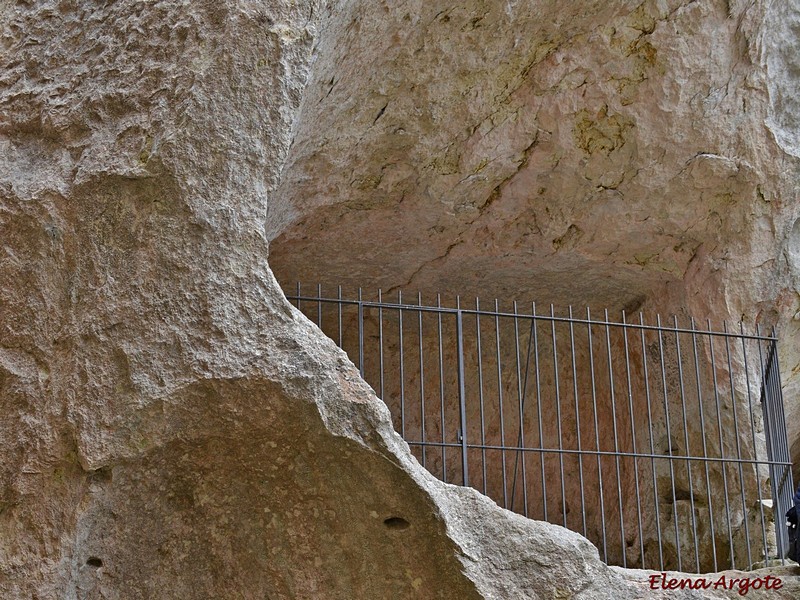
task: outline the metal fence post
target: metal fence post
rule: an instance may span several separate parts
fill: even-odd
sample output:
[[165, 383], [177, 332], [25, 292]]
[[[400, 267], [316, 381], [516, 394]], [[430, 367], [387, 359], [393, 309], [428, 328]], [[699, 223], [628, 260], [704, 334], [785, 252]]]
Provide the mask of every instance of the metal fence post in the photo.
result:
[[[785, 427], [777, 351], [777, 339], [770, 342], [765, 365], [761, 365], [762, 372], [761, 401], [770, 477], [770, 484], [773, 500], [773, 518], [775, 523], [776, 543], [778, 558], [783, 565], [788, 543], [786, 528], [781, 526], [784, 520], [784, 515], [792, 505], [793, 485], [790, 468], [777, 462], [791, 462], [786, 441]], [[760, 361], [762, 341], [758, 340]]]
[[457, 345], [458, 381], [458, 387], [460, 414], [460, 424], [459, 439], [461, 446], [463, 483], [464, 487], [469, 485], [468, 470], [467, 445], [466, 412], [465, 385], [463, 347], [463, 329], [462, 314], [459, 301], [459, 306], [456, 313]]
[[362, 378], [364, 377], [364, 339], [363, 316], [363, 310], [364, 308], [362, 298], [362, 291], [359, 287], [358, 294], [358, 342], [359, 364], [359, 371]]

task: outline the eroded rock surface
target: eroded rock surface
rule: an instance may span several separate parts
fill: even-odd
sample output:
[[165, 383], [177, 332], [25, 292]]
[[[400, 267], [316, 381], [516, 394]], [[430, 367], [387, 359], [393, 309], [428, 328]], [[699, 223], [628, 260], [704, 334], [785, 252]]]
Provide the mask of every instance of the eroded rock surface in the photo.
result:
[[[266, 263], [267, 238], [262, 231], [267, 208], [289, 201], [275, 187], [296, 182], [286, 161], [293, 135], [312, 126], [297, 109], [320, 91], [305, 84], [321, 81], [334, 48], [359, 35], [346, 32], [353, 15], [374, 10], [359, 3], [208, 1], [90, 3], [55, 1], [0, 4], [2, 59], [0, 104], [0, 405], [0, 595], [4, 598], [545, 598], [694, 597], [688, 592], [649, 592], [645, 573], [612, 570], [601, 563], [594, 548], [579, 535], [503, 511], [476, 492], [439, 483], [416, 463], [391, 426], [388, 414], [340, 351], [287, 303]], [[585, 114], [585, 146], [602, 154], [620, 151], [632, 121], [616, 109]], [[566, 33], [629, 11], [634, 5], [587, 3], [559, 22]], [[504, 169], [515, 171], [528, 149], [513, 150]], [[796, 597], [798, 587], [788, 580], [782, 597]], [[561, 246], [575, 245], [581, 236], [574, 232]], [[397, 113], [387, 105], [378, 122]], [[493, 190], [504, 171], [484, 184]]]
[[327, 27], [300, 112], [296, 136], [267, 221], [272, 267], [283, 284], [302, 282], [397, 291], [512, 299], [565, 306], [622, 309], [694, 318], [779, 328], [782, 373], [790, 411], [790, 432], [798, 462], [798, 326], [797, 236], [800, 213], [796, 184], [797, 176], [796, 30], [800, 16], [796, 2], [618, 0], [614, 2], [487, 2], [347, 3]]

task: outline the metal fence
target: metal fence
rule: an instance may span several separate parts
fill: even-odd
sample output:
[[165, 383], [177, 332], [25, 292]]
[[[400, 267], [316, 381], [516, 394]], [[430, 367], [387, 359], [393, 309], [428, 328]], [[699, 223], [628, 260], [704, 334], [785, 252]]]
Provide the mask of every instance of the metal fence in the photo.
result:
[[419, 294], [410, 302], [399, 293], [390, 301], [379, 292], [374, 300], [343, 298], [341, 288], [326, 298], [320, 286], [304, 293], [299, 284], [289, 298], [351, 357], [361, 374], [391, 409], [395, 426], [422, 465], [446, 482], [473, 486], [506, 508], [578, 531], [595, 543], [606, 562], [629, 567], [705, 572], [729, 568], [747, 569], [786, 555], [787, 543], [783, 515], [790, 506], [793, 487], [774, 333], [739, 330], [699, 328], [693, 319], [682, 328], [677, 320], [647, 324], [640, 313], [633, 322], [623, 312], [619, 323], [590, 313], [557, 315], [552, 305], [543, 315], [534, 304], [503, 309], [497, 299], [488, 309], [476, 299], [473, 306], [443, 306], [440, 298], [426, 305]]

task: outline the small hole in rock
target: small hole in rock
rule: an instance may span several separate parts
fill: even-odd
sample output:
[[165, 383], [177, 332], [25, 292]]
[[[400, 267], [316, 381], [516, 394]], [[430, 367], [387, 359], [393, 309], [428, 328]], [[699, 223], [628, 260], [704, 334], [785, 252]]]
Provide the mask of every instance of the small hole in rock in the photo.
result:
[[674, 497], [673, 495], [673, 491], [668, 490], [664, 496], [664, 499], [667, 504], [673, 504], [673, 501], [676, 502], [688, 500], [693, 500], [693, 498], [689, 491], [684, 489], [676, 488], [674, 491]]
[[93, 483], [103, 484], [104, 483], [108, 483], [112, 481], [112, 472], [110, 467], [104, 467], [89, 472], [89, 481]]
[[396, 529], [401, 530], [406, 529], [410, 527], [410, 523], [406, 520], [400, 517], [391, 517], [384, 520], [384, 525], [391, 529]]
[[86, 562], [87, 565], [97, 568], [103, 566], [103, 562], [100, 558], [94, 557], [90, 557]]

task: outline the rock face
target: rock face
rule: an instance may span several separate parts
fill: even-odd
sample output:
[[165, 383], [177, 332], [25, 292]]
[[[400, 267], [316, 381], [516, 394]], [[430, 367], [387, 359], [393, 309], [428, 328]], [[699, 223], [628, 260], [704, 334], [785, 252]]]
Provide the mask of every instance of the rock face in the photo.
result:
[[305, 96], [286, 169], [267, 220], [272, 267], [284, 285], [297, 281], [431, 293], [573, 305], [679, 315], [779, 328], [781, 360], [795, 460], [800, 459], [797, 392], [798, 273], [797, 122], [794, 28], [800, 18], [796, 2], [682, 1], [619, 2], [470, 2], [452, 6], [437, 2], [349, 4], [327, 28]]
[[[419, 164], [448, 177], [424, 194], [409, 190], [404, 220], [454, 184], [463, 164], [475, 174], [483, 193], [451, 193], [442, 209], [416, 213], [432, 224], [416, 227], [435, 254], [464, 214], [477, 217], [488, 206], [532, 213], [538, 208], [501, 201], [514, 175], [544, 159], [534, 138], [556, 152], [555, 124], [562, 116], [550, 108], [550, 125], [516, 104], [482, 129], [481, 144], [442, 128], [439, 139], [417, 146], [427, 123], [450, 123], [447, 104], [428, 114], [437, 70], [419, 70], [402, 105], [381, 104], [369, 118], [384, 133], [357, 145], [363, 126], [356, 119], [352, 136], [328, 154], [356, 174], [358, 193], [315, 162], [311, 132], [332, 134], [367, 102], [337, 93], [320, 103], [324, 83], [354, 92], [367, 54], [386, 86], [404, 85], [418, 47], [444, 70], [448, 56], [465, 60], [445, 100], [469, 88], [477, 119], [497, 94], [498, 104], [524, 102], [530, 82], [553, 76], [551, 87], [576, 95], [580, 83], [557, 63], [563, 39], [615, 39], [610, 27], [593, 35], [593, 25], [626, 18], [659, 32], [650, 14], [667, 6], [585, 2], [570, 8], [542, 2], [536, 20], [511, 1], [504, 7], [466, 7], [430, 13], [436, 23], [463, 30], [460, 44], [410, 47], [403, 40], [412, 31], [432, 42], [418, 22], [435, 4], [401, 8], [360, 3], [204, 1], [94, 3], [57, 0], [0, 4], [2, 53], [0, 76], [0, 407], [0, 595], [5, 598], [364, 598], [737, 597], [737, 592], [650, 592], [646, 574], [607, 568], [591, 545], [579, 535], [503, 511], [474, 491], [439, 483], [418, 465], [391, 426], [389, 415], [342, 353], [285, 300], [265, 260], [269, 238], [288, 231], [275, 249], [298, 249], [302, 229], [289, 227], [293, 215], [319, 219], [377, 215], [380, 185], [414, 180], [417, 157], [382, 174], [361, 164], [387, 143], [404, 153], [444, 148]], [[659, 153], [628, 142], [637, 120], [619, 107], [585, 106], [564, 136], [585, 148], [587, 167], [605, 182], [601, 197], [618, 198], [600, 172], [618, 156], [657, 158]], [[785, 241], [789, 157], [758, 137], [770, 153], [756, 164], [781, 175], [764, 183], [761, 204], [731, 197], [723, 216], [739, 226], [752, 209], [760, 216], [758, 234]], [[752, 187], [744, 160], [699, 156], [685, 168], [707, 182], [738, 185], [737, 172]], [[508, 18], [518, 23], [520, 58], [490, 87], [481, 88], [506, 49], [498, 33]], [[644, 267], [609, 265], [614, 290], [650, 272], [625, 300], [660, 280]], [[791, 144], [790, 116], [775, 92], [753, 110], [768, 110]], [[750, 16], [734, 5], [728, 32], [757, 33], [760, 4]], [[558, 249], [579, 248], [589, 225], [578, 221], [559, 235]], [[668, 10], [669, 18], [697, 11], [728, 24], [721, 8], [706, 2]], [[652, 51], [625, 29], [618, 52], [633, 47], [646, 74]], [[690, 203], [663, 207], [683, 227], [707, 208]], [[392, 48], [398, 46], [397, 69], [378, 72]], [[329, 187], [324, 199], [303, 178], [316, 169], [317, 185]], [[571, 176], [566, 170], [552, 180], [568, 196]], [[797, 597], [797, 585], [788, 578], [777, 597]], [[560, 264], [579, 267], [592, 258], [577, 254]], [[496, 145], [505, 157], [479, 167]], [[696, 226], [712, 237], [726, 232], [709, 223]], [[791, 74], [790, 54], [771, 67]], [[554, 62], [550, 73], [533, 71], [542, 60]], [[721, 259], [709, 248], [697, 264]], [[681, 174], [672, 193], [690, 189]], [[690, 276], [700, 281], [708, 272], [692, 266]], [[455, 55], [468, 46], [486, 55]], [[483, 239], [504, 234], [497, 223]], [[338, 76], [332, 65], [351, 56]], [[635, 72], [627, 94], [638, 95]], [[401, 109], [415, 118], [399, 124]], [[545, 15], [559, 15], [554, 30]], [[341, 236], [355, 231], [343, 222]], [[457, 197], [470, 200], [456, 211]]]

